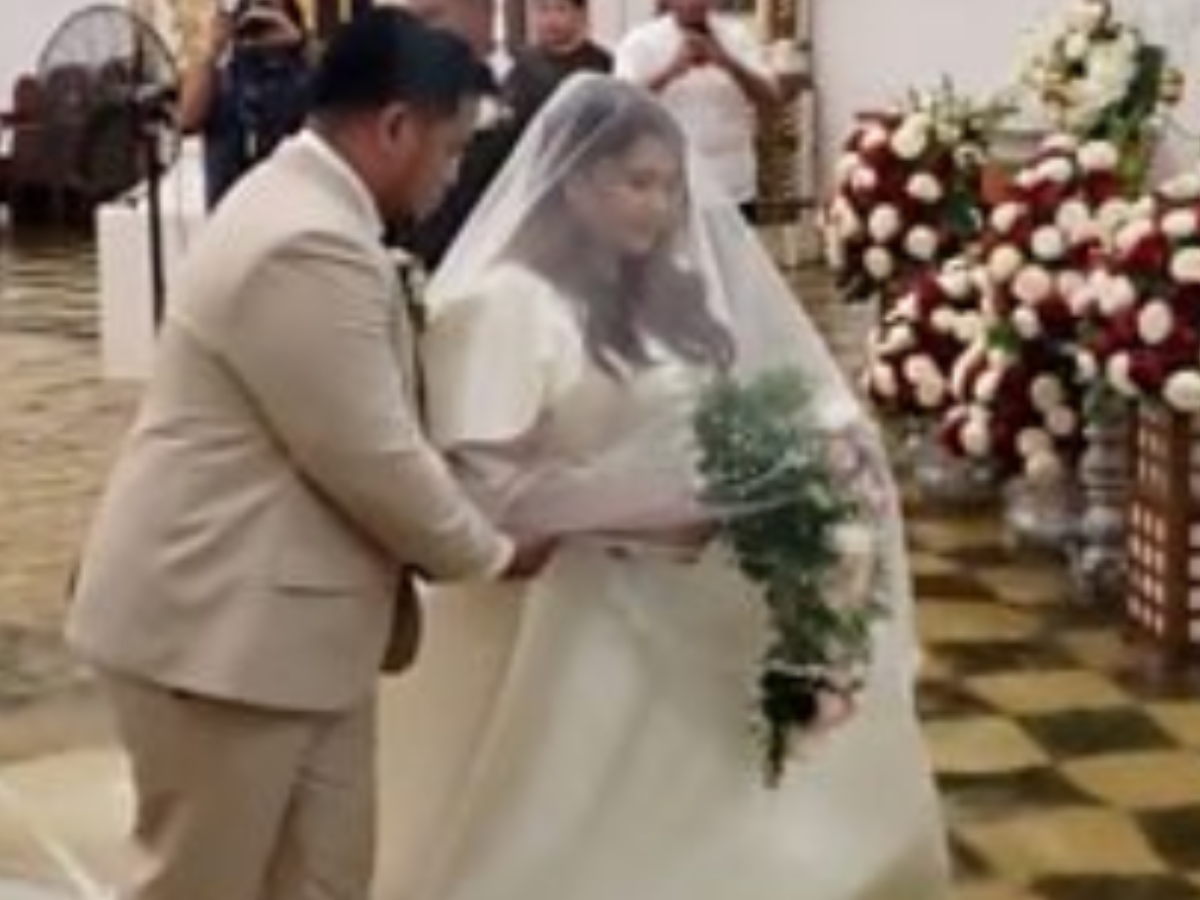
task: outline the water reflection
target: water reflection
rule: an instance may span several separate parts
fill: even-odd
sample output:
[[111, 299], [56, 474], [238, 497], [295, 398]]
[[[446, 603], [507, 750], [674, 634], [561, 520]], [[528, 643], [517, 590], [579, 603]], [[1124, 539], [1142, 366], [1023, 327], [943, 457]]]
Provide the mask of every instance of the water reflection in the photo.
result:
[[37, 333], [76, 338], [93, 339], [98, 330], [98, 302], [95, 240], [89, 232], [49, 229], [13, 229], [0, 220], [0, 332]]

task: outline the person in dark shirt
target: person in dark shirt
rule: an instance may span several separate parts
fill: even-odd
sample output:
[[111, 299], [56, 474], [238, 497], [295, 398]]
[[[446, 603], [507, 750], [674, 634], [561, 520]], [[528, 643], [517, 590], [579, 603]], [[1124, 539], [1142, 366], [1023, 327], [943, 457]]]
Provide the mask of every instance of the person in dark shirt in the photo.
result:
[[207, 53], [188, 73], [182, 86], [179, 119], [183, 132], [203, 135], [206, 203], [211, 209], [246, 171], [269, 154], [281, 140], [299, 129], [307, 112], [309, 83], [312, 69], [308, 36], [303, 13], [297, 0], [239, 0], [229, 9], [217, 7]]
[[530, 6], [531, 44], [518, 53], [503, 85], [505, 98], [517, 129], [522, 130], [564, 80], [578, 72], [611, 72], [613, 62], [611, 53], [590, 39], [587, 0], [533, 0]]

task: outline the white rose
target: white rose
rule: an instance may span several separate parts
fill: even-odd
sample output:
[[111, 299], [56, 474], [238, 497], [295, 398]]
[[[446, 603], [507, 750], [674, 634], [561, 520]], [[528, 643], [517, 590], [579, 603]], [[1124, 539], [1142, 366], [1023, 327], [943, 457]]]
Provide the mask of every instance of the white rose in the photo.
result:
[[992, 212], [990, 219], [992, 227], [1000, 234], [1008, 234], [1015, 226], [1024, 212], [1023, 204], [1011, 201], [1006, 201], [997, 206]]
[[1024, 263], [1024, 258], [1020, 250], [1014, 246], [1005, 244], [994, 248], [989, 257], [987, 264], [988, 273], [994, 283], [999, 284], [1005, 284], [1014, 276]]
[[1051, 434], [1060, 437], [1069, 437], [1075, 433], [1078, 427], [1079, 419], [1075, 411], [1066, 405], [1060, 405], [1045, 413], [1047, 428]]
[[1099, 307], [1102, 314], [1109, 317], [1117, 315], [1137, 302], [1137, 292], [1132, 282], [1124, 276], [1107, 276], [1097, 280], [1097, 286]]
[[1167, 378], [1163, 388], [1163, 397], [1170, 406], [1180, 412], [1191, 415], [1200, 414], [1200, 374], [1194, 371], [1175, 372]]
[[1062, 232], [1056, 226], [1041, 226], [1032, 235], [1032, 247], [1034, 255], [1043, 261], [1052, 262], [1060, 259], [1066, 254], [1067, 244]]
[[943, 334], [948, 334], [954, 331], [957, 321], [957, 315], [953, 309], [946, 307], [939, 307], [932, 312], [930, 319], [930, 325], [933, 331]]
[[1025, 473], [1031, 481], [1040, 484], [1052, 483], [1061, 477], [1063, 470], [1062, 462], [1056, 452], [1051, 451], [1040, 451], [1026, 458], [1025, 465]]
[[867, 165], [861, 165], [853, 171], [850, 177], [850, 185], [855, 191], [863, 193], [868, 193], [874, 190], [877, 186], [879, 182], [879, 177], [875, 170], [871, 167]]
[[1068, 36], [1063, 45], [1062, 51], [1066, 58], [1073, 61], [1079, 61], [1084, 59], [1088, 52], [1090, 44], [1085, 34], [1075, 33]]
[[862, 134], [861, 141], [861, 145], [864, 149], [873, 150], [880, 148], [888, 143], [890, 137], [889, 132], [886, 128], [877, 123], [872, 123], [865, 128]]
[[938, 377], [938, 370], [932, 359], [927, 354], [914, 354], [906, 359], [902, 366], [902, 373], [904, 377], [910, 384], [917, 385], [928, 379]]
[[892, 150], [901, 160], [916, 160], [925, 150], [928, 143], [927, 133], [919, 128], [911, 127], [906, 123], [892, 135], [890, 143]]
[[841, 185], [848, 184], [853, 174], [863, 163], [862, 157], [853, 152], [846, 152], [841, 155], [836, 162], [834, 168], [834, 179], [836, 184]]
[[1012, 283], [1012, 291], [1015, 297], [1024, 303], [1036, 304], [1048, 297], [1054, 290], [1054, 279], [1046, 269], [1037, 265], [1025, 265], [1017, 273]]
[[1061, 157], [1052, 157], [1041, 162], [1036, 169], [1037, 176], [1043, 180], [1059, 184], [1065, 184], [1071, 181], [1075, 173], [1074, 167], [1068, 159]]
[[916, 396], [917, 402], [923, 409], [938, 409], [946, 400], [946, 390], [945, 381], [939, 379], [930, 379], [922, 382], [916, 386]]
[[910, 320], [914, 320], [918, 317], [919, 311], [918, 299], [914, 293], [906, 293], [896, 304], [892, 311], [900, 318]]
[[892, 367], [885, 364], [877, 364], [871, 368], [871, 382], [874, 389], [881, 397], [892, 398], [897, 395], [898, 387], [896, 376]]
[[1079, 162], [1085, 170], [1095, 172], [1107, 172], [1115, 170], [1120, 162], [1120, 154], [1116, 147], [1108, 141], [1093, 140], [1086, 143], [1079, 149], [1078, 154]]
[[1161, 343], [1169, 337], [1174, 327], [1174, 318], [1170, 308], [1164, 301], [1155, 299], [1148, 302], [1137, 314], [1137, 331], [1140, 338], [1145, 344], [1153, 346]]
[[996, 398], [1003, 378], [1003, 373], [1000, 369], [990, 368], [980, 374], [974, 385], [973, 392], [975, 398], [985, 403], [989, 403]]
[[891, 253], [882, 247], [870, 247], [864, 255], [864, 265], [869, 275], [876, 281], [885, 281], [895, 273], [895, 264]]
[[970, 267], [957, 259], [946, 264], [938, 274], [938, 282], [943, 292], [953, 300], [965, 300], [970, 295], [972, 288], [972, 277]]
[[969, 344], [982, 335], [984, 329], [982, 316], [977, 313], [968, 311], [959, 314], [956, 318], [955, 337], [960, 343]]
[[991, 450], [991, 441], [986, 422], [982, 416], [972, 415], [963, 425], [960, 435], [960, 442], [967, 454], [976, 457], [986, 457]]
[[1092, 296], [1088, 288], [1087, 280], [1083, 274], [1074, 270], [1065, 270], [1057, 274], [1057, 291], [1067, 302], [1068, 306], [1073, 314], [1080, 315], [1091, 307]]
[[1185, 202], [1190, 201], [1200, 201], [1200, 172], [1190, 172], [1175, 177], [1168, 180], [1159, 187], [1159, 194], [1170, 200]]
[[1103, 203], [1097, 212], [1096, 219], [1103, 234], [1107, 236], [1115, 235], [1130, 218], [1131, 214], [1131, 208], [1127, 201], [1117, 198], [1113, 198]]
[[882, 204], [873, 210], [868, 218], [867, 227], [868, 232], [874, 241], [881, 244], [887, 243], [899, 233], [903, 224], [900, 212], [896, 207], [890, 204]]
[[880, 352], [889, 355], [896, 355], [909, 350], [915, 346], [917, 342], [915, 333], [909, 324], [901, 324], [887, 330], [885, 335], [879, 344]]
[[1197, 214], [1191, 209], [1175, 209], [1165, 215], [1162, 220], [1161, 227], [1164, 233], [1174, 239], [1186, 239], [1196, 234], [1198, 229]]
[[1041, 411], [1046, 412], [1063, 403], [1065, 399], [1065, 390], [1059, 378], [1050, 374], [1041, 374], [1034, 379], [1030, 387], [1030, 397], [1035, 408]]
[[1200, 284], [1200, 248], [1194, 247], [1188, 247], [1176, 252], [1172, 258], [1170, 265], [1171, 278], [1182, 284]]
[[1082, 227], [1091, 223], [1092, 213], [1085, 203], [1077, 199], [1065, 201], [1056, 213], [1056, 223], [1058, 227], [1068, 234], [1072, 234]]
[[1109, 358], [1105, 367], [1106, 380], [1118, 392], [1128, 397], [1137, 397], [1138, 390], [1130, 375], [1131, 359], [1127, 351], [1119, 351]]
[[1038, 337], [1042, 332], [1041, 322], [1037, 314], [1031, 307], [1021, 306], [1014, 310], [1012, 317], [1012, 324], [1018, 335], [1026, 339], [1032, 339]]
[[1016, 438], [1016, 448], [1024, 458], [1038, 452], [1052, 451], [1053, 441], [1049, 434], [1043, 429], [1034, 427], [1025, 427], [1019, 432]]
[[912, 258], [922, 261], [929, 261], [935, 257], [939, 244], [939, 238], [935, 231], [927, 226], [916, 226], [909, 231], [904, 242], [905, 249]]
[[907, 182], [906, 189], [908, 195], [921, 202], [932, 204], [942, 199], [944, 191], [938, 179], [929, 173], [919, 172], [912, 175]]
[[1094, 353], [1089, 350], [1083, 349], [1076, 350], [1075, 357], [1074, 356], [1076, 371], [1078, 376], [1083, 382], [1088, 383], [1095, 381], [1099, 374], [1099, 369], [1098, 362]]

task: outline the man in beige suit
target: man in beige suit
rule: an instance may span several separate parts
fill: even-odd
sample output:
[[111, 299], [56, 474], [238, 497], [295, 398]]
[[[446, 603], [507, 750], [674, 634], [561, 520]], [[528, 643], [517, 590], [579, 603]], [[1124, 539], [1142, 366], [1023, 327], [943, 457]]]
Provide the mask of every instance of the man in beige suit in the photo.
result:
[[440, 579], [528, 573], [542, 560], [542, 547], [515, 548], [471, 507], [423, 438], [414, 412], [414, 341], [391, 265], [378, 240], [387, 219], [432, 208], [444, 190], [470, 128], [475, 101], [490, 81], [463, 41], [394, 8], [371, 11], [334, 37], [316, 78], [310, 126], [236, 186], [188, 256], [139, 416], [113, 473], [83, 559], [67, 631], [74, 648], [96, 666], [111, 697], [136, 788], [135, 858], [126, 897], [145, 900], [364, 900], [373, 863], [375, 681], [389, 643], [399, 663], [416, 648], [419, 609], [397, 582], [402, 568]]

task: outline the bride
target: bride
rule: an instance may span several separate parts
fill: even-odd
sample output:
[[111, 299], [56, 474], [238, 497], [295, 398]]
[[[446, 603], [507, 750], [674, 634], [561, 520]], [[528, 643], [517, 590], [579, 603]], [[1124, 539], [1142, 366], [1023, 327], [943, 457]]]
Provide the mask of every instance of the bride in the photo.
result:
[[720, 202], [688, 164], [678, 127], [647, 94], [613, 79], [574, 78], [538, 118], [430, 286], [430, 322], [423, 350], [431, 431], [479, 498], [510, 530], [568, 535], [547, 570], [532, 583], [431, 591], [426, 642], [416, 670], [386, 689], [383, 699], [381, 900], [941, 900], [948, 892], [943, 829], [912, 700], [917, 651], [898, 509], [889, 492], [883, 546], [889, 558], [888, 611], [872, 633], [872, 664], [847, 722], [804, 744], [776, 787], [765, 786], [752, 722], [756, 668], [767, 640], [765, 614], [718, 541], [704, 540], [688, 422], [699, 391], [717, 372], [748, 376], [783, 363], [800, 367], [815, 391], [813, 429], [846, 430], [874, 434], [820, 339], [734, 208]]

